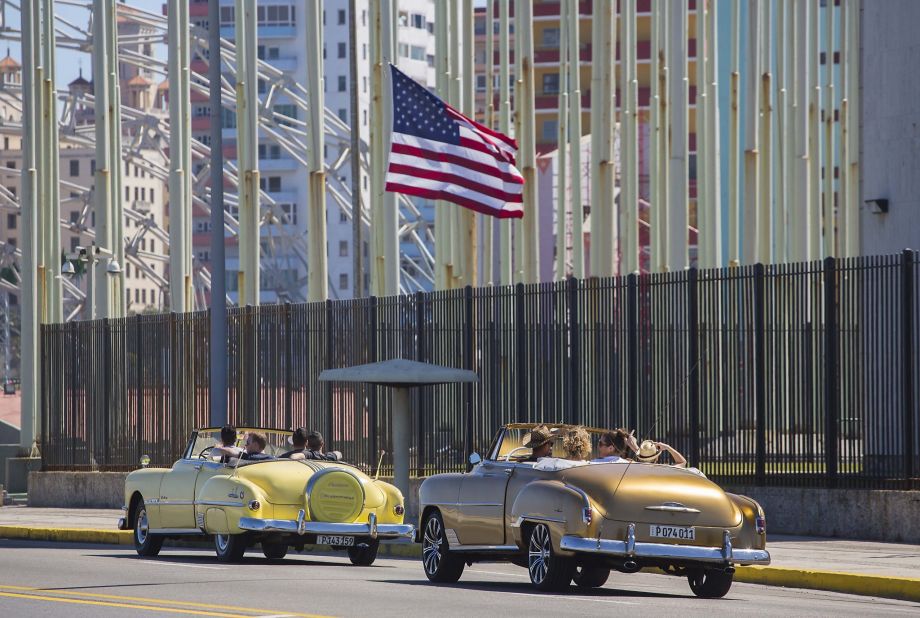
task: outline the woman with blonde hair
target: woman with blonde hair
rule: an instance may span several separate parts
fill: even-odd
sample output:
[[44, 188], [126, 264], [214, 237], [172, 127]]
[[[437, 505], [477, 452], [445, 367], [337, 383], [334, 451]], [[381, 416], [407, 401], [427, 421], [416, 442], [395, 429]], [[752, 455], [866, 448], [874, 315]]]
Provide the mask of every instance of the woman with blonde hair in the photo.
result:
[[562, 441], [562, 445], [565, 451], [565, 455], [566, 459], [578, 461], [586, 461], [591, 452], [591, 440], [587, 431], [582, 427], [576, 427], [567, 432]]

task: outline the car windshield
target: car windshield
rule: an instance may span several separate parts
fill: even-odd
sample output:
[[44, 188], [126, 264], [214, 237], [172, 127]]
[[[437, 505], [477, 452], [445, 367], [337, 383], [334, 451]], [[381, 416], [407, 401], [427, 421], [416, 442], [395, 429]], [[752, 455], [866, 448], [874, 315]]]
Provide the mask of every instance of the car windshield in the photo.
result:
[[[271, 430], [251, 428], [238, 428], [237, 433], [237, 439], [236, 446], [244, 449], [247, 433], [258, 431], [267, 437], [267, 443], [264, 453], [276, 457], [292, 449], [290, 438], [293, 432], [284, 430]], [[199, 458], [203, 453], [206, 457], [209, 448], [221, 445], [220, 429], [203, 429], [197, 431], [186, 455], [187, 458]]]

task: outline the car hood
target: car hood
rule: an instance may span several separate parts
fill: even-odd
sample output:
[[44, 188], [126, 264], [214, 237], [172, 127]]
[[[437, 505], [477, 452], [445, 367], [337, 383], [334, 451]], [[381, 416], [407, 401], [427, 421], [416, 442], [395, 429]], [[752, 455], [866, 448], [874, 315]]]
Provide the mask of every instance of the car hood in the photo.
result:
[[639, 523], [660, 523], [678, 525], [733, 527], [741, 523], [742, 513], [719, 486], [694, 472], [665, 465], [633, 463], [629, 464], [604, 464], [585, 466], [567, 471], [566, 482], [580, 488], [588, 494], [606, 519]]

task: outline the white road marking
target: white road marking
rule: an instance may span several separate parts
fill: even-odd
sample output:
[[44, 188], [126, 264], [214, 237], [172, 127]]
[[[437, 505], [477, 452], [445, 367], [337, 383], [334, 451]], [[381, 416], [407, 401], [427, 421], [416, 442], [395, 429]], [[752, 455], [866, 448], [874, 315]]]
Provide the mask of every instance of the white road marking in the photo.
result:
[[499, 572], [474, 569], [467, 569], [467, 572], [476, 573], [504, 576], [522, 577], [526, 578], [530, 576], [519, 573]]
[[186, 563], [157, 560], [152, 561], [148, 560], [137, 561], [146, 565], [163, 566], [173, 566], [196, 569], [217, 570], [227, 570], [228, 567], [199, 565], [186, 564]]

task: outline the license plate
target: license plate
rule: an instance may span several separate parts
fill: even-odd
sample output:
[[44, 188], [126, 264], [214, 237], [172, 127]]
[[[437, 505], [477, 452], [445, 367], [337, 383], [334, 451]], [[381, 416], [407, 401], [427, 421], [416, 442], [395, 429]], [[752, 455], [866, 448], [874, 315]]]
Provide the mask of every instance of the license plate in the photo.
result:
[[352, 546], [355, 544], [355, 537], [349, 536], [327, 535], [317, 535], [317, 544], [322, 545]]
[[684, 527], [652, 524], [650, 527], [650, 536], [654, 537], [670, 539], [687, 540], [691, 541], [695, 540], [695, 528], [691, 527]]

